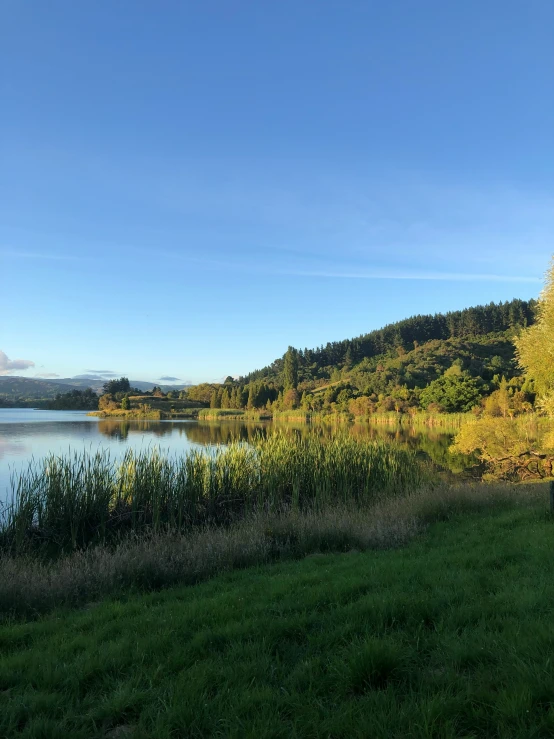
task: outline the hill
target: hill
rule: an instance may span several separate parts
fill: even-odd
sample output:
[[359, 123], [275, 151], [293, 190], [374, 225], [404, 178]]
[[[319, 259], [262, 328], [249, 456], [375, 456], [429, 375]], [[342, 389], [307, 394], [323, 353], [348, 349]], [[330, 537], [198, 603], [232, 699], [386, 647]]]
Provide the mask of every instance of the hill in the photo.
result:
[[[0, 376], [0, 401], [12, 403], [24, 403], [35, 400], [41, 400], [54, 399], [58, 393], [66, 393], [74, 389], [82, 390], [88, 388], [100, 392], [106, 380], [98, 380], [82, 378], [71, 378], [49, 379], [29, 378], [18, 376]], [[130, 385], [141, 390], [152, 390], [157, 384], [138, 380], [131, 380]], [[186, 385], [169, 385], [161, 386], [163, 391], [174, 390], [180, 390], [187, 387]]]
[[[468, 339], [509, 333], [533, 323], [536, 301], [526, 301], [515, 299], [509, 302], [472, 307], [444, 314], [416, 315], [355, 338], [332, 342], [314, 349], [301, 349], [297, 352], [299, 382], [312, 382], [322, 379], [329, 379], [335, 371], [349, 368], [365, 359], [404, 353], [430, 341], [445, 341], [455, 339]], [[240, 379], [246, 383], [258, 380], [279, 381], [282, 377], [286, 354], [267, 366]]]
[[348, 412], [354, 415], [368, 415], [374, 412], [401, 411], [420, 408], [447, 411], [466, 411], [500, 388], [503, 379], [512, 384], [508, 391], [517, 398], [518, 407], [535, 399], [530, 385], [525, 386], [515, 359], [513, 339], [519, 330], [534, 322], [536, 302], [515, 299], [509, 302], [479, 306], [444, 314], [418, 315], [354, 338], [335, 342], [313, 349], [296, 349], [290, 346], [286, 353], [271, 364], [234, 381], [230, 378], [222, 385], [204, 384], [189, 389], [188, 398], [210, 403], [212, 408], [265, 409], [278, 412], [296, 409], [315, 413]]

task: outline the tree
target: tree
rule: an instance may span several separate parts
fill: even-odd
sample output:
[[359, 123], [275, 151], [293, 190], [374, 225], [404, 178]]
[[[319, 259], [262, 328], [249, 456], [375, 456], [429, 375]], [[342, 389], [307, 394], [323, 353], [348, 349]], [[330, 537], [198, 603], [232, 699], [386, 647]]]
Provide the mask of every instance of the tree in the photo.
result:
[[446, 412], [463, 412], [471, 410], [473, 406], [477, 405], [481, 397], [479, 382], [470, 376], [450, 374], [442, 376], [432, 382], [421, 392], [420, 401], [422, 407], [427, 408], [432, 404], [438, 404]]
[[284, 391], [292, 389], [296, 390], [298, 385], [298, 370], [299, 366], [297, 350], [293, 347], [289, 346], [284, 358], [283, 373], [284, 387]]
[[187, 393], [187, 399], [208, 405], [210, 402], [211, 396], [216, 386], [208, 383], [202, 383], [198, 385], [189, 387]]
[[55, 410], [97, 410], [99, 398], [96, 392], [90, 388], [83, 390], [74, 389], [66, 393], [57, 393], [55, 399], [48, 402], [46, 407]]
[[343, 369], [347, 372], [352, 368], [353, 363], [352, 350], [350, 345], [349, 344], [345, 354]]
[[298, 393], [294, 388], [290, 388], [284, 393], [282, 405], [285, 410], [292, 410], [297, 408], [300, 400], [300, 397]]
[[554, 256], [545, 276], [545, 284], [536, 308], [536, 323], [521, 331], [515, 342], [518, 362], [530, 379], [534, 381], [534, 386], [538, 396], [539, 404], [549, 406], [548, 396], [554, 394]]
[[224, 409], [229, 409], [231, 406], [230, 393], [228, 389], [224, 389], [224, 390], [222, 394], [221, 401], [221, 408]]
[[104, 393], [99, 399], [98, 404], [98, 410], [113, 410], [117, 409], [118, 405], [113, 395], [108, 393]]
[[131, 390], [129, 380], [125, 377], [121, 377], [120, 379], [107, 381], [103, 386], [103, 394], [110, 394], [114, 395], [117, 393], [123, 393], [127, 392]]
[[129, 410], [130, 408], [130, 403], [129, 398], [130, 397], [126, 396], [122, 398], [121, 403], [121, 409], [124, 410]]
[[475, 453], [487, 465], [489, 477], [516, 479], [551, 476], [554, 459], [553, 439], [543, 435], [530, 418], [529, 422], [525, 417], [515, 420], [499, 417], [485, 417], [463, 424], [450, 450], [467, 455]]

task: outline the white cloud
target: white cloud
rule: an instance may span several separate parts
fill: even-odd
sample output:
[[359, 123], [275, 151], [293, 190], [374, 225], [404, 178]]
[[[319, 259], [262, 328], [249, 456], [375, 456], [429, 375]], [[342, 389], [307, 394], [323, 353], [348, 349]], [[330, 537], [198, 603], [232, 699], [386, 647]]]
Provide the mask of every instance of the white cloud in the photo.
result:
[[0, 350], [0, 375], [7, 375], [17, 370], [26, 370], [31, 367], [35, 367], [35, 363], [30, 360], [20, 359], [10, 360], [4, 352]]

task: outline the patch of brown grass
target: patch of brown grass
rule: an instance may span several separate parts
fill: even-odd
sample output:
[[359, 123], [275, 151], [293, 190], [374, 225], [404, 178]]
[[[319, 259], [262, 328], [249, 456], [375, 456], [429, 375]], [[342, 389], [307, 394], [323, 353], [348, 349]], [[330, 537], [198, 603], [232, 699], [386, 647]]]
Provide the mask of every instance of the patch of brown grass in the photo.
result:
[[304, 512], [286, 511], [280, 514], [258, 514], [228, 527], [206, 527], [187, 534], [163, 533], [132, 536], [115, 546], [101, 546], [73, 553], [55, 561], [46, 563], [31, 557], [4, 557], [0, 562], [0, 614], [5, 617], [16, 616], [31, 617], [60, 606], [81, 606], [108, 597], [135, 590], [151, 590], [178, 584], [193, 584], [222, 572], [288, 558], [298, 558], [318, 552], [382, 549], [402, 546], [432, 523], [457, 515], [513, 506], [536, 506], [547, 499], [547, 485], [461, 484], [424, 489], [410, 495], [381, 501], [366, 507], [338, 506]]

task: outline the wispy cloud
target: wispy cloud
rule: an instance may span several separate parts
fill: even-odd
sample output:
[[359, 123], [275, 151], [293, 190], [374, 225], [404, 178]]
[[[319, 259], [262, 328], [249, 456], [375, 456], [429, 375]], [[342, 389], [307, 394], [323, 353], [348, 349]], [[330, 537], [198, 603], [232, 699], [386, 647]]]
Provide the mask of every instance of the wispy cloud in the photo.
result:
[[376, 270], [344, 271], [340, 270], [332, 271], [324, 271], [284, 270], [279, 272], [284, 275], [328, 278], [345, 279], [390, 280], [420, 280], [443, 281], [481, 281], [504, 282], [535, 283], [542, 282], [539, 277], [516, 275], [507, 275], [480, 273], [434, 272], [428, 272], [396, 270]]
[[[399, 267], [367, 267], [360, 263], [348, 263], [348, 259], [342, 259], [340, 267], [321, 257], [312, 259], [304, 258], [295, 260], [291, 258], [292, 265], [284, 269], [278, 266], [274, 260], [256, 264], [249, 260], [234, 259], [230, 262], [209, 258], [185, 255], [173, 252], [165, 251], [163, 256], [208, 267], [232, 272], [305, 277], [310, 278], [384, 280], [421, 280], [444, 281], [479, 281], [529, 283], [539, 283], [543, 279], [538, 276], [515, 274], [504, 274], [480, 272], [444, 271], [430, 271], [404, 266], [399, 262]], [[293, 265], [296, 260], [297, 266]]]
[[44, 373], [40, 374], [35, 374], [34, 377], [39, 378], [46, 379], [50, 379], [59, 378], [60, 376], [59, 374], [53, 373]]
[[102, 381], [106, 380], [110, 377], [117, 376], [115, 375], [102, 375], [90, 373], [84, 373], [82, 374], [74, 375], [71, 379], [87, 380]]
[[88, 373], [96, 375], [115, 376], [117, 375], [117, 373], [111, 370], [104, 370], [86, 369], [85, 372]]
[[35, 363], [30, 360], [20, 359], [10, 360], [4, 352], [0, 350], [0, 375], [7, 375], [17, 370], [26, 370], [31, 367], [35, 367]]
[[48, 252], [37, 252], [14, 249], [9, 248], [7, 249], [0, 249], [0, 256], [7, 258], [29, 260], [63, 261], [84, 261], [89, 258], [79, 255], [63, 254]]
[[168, 376], [163, 376], [159, 378], [159, 381], [169, 382], [171, 383], [180, 381], [180, 378], [176, 377]]

